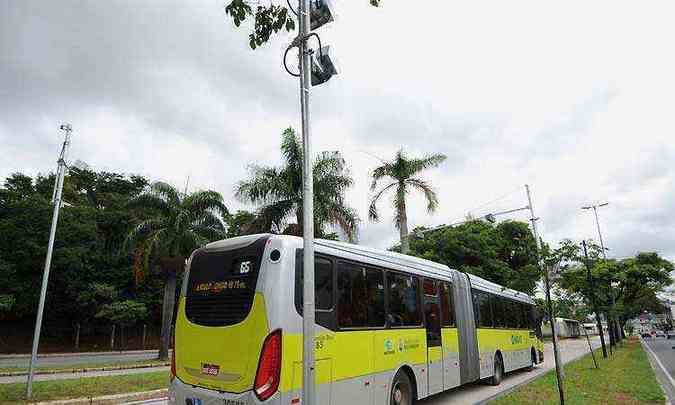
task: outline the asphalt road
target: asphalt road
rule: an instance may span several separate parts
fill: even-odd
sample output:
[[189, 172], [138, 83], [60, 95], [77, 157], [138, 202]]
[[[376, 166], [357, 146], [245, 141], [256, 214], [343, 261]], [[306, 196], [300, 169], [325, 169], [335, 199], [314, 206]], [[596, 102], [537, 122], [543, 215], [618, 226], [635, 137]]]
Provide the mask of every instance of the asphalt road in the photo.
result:
[[[92, 353], [88, 354], [75, 353], [67, 355], [60, 355], [56, 356], [52, 355], [42, 356], [38, 356], [38, 367], [52, 367], [79, 366], [89, 364], [115, 364], [157, 359], [159, 353], [155, 350], [147, 350], [149, 351], [120, 352], [101, 354]], [[23, 367], [27, 368], [30, 360], [30, 356], [22, 355], [16, 356], [4, 356], [0, 357], [0, 368], [19, 367]]]
[[[465, 386], [419, 401], [420, 405], [478, 404], [489, 399], [502, 392], [509, 390], [546, 372], [554, 367], [552, 344], [549, 343], [545, 345], [545, 362], [529, 372], [525, 371], [519, 371], [507, 374], [503, 381], [499, 386], [495, 387], [483, 384], [473, 384]], [[585, 339], [572, 339], [562, 341], [561, 346], [561, 357], [565, 363], [589, 353], [588, 345]], [[136, 404], [151, 405], [166, 405], [167, 401], [163, 399], [154, 400], [131, 403], [126, 405]], [[591, 345], [595, 348], [600, 346], [599, 338], [591, 338]]]
[[668, 398], [671, 403], [675, 402], [675, 340], [670, 340], [663, 338], [642, 339], [646, 347], [652, 361], [652, 365], [655, 370], [656, 375]]

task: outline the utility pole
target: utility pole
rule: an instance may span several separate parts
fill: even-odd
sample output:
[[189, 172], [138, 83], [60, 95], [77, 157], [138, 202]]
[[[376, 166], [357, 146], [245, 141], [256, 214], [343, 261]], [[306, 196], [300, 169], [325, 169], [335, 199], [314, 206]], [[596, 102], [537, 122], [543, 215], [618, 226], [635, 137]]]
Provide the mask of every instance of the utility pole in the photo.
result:
[[64, 124], [59, 127], [65, 132], [65, 139], [59, 156], [53, 200], [54, 208], [44, 270], [38, 309], [34, 333], [31, 356], [27, 381], [26, 400], [32, 399], [32, 385], [40, 336], [42, 321], [50, 270], [54, 242], [60, 209], [62, 204], [62, 194], [64, 178], [67, 169], [66, 160], [72, 129], [70, 124]]
[[607, 358], [607, 351], [605, 343], [604, 334], [600, 317], [600, 314], [595, 297], [595, 288], [588, 257], [587, 248], [585, 240], [582, 243], [584, 254], [585, 260], [585, 264], [587, 271], [587, 280], [589, 284], [590, 292], [591, 303], [595, 312], [596, 322], [598, 328], [601, 341], [602, 350], [604, 358]]
[[299, 46], [300, 58], [300, 92], [303, 148], [303, 271], [304, 276], [303, 293], [303, 387], [302, 401], [304, 405], [316, 405], [315, 379], [314, 326], [315, 322], [314, 259], [314, 224], [313, 201], [313, 157], [311, 145], [309, 98], [311, 83], [311, 53], [308, 43], [308, 37], [310, 30], [310, 0], [299, 0], [298, 14], [300, 42]]
[[[606, 262], [607, 258], [606, 250], [601, 231], [597, 209], [610, 205], [606, 202], [604, 203], [591, 205], [582, 207], [583, 210], [593, 209], [598, 234], [601, 246], [603, 257]], [[607, 320], [608, 324], [608, 328], [610, 333], [610, 352], [612, 346], [614, 346], [616, 342], [620, 340], [620, 328], [616, 319], [614, 319], [614, 313], [610, 319], [609, 315]], [[613, 289], [610, 282], [610, 289], [611, 311], [615, 311], [615, 298]]]
[[538, 234], [537, 221], [538, 219], [535, 215], [529, 185], [525, 185], [528, 201], [528, 205], [530, 210], [532, 226], [537, 248], [537, 261], [544, 274], [544, 279], [546, 300], [551, 326], [554, 351], [554, 358], [555, 362], [560, 404], [564, 405], [564, 386], [563, 382], [564, 376], [564, 371], [561, 363], [555, 321], [551, 299], [550, 289], [549, 270], [547, 266], [543, 262], [541, 241]]

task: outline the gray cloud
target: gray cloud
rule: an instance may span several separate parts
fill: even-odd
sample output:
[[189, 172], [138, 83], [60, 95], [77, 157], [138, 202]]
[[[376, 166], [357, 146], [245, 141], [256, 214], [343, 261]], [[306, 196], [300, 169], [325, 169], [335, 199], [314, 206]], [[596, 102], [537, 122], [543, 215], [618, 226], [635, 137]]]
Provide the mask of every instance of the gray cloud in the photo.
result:
[[[316, 150], [341, 150], [352, 167], [355, 183], [347, 198], [362, 215], [361, 243], [379, 247], [390, 247], [397, 239], [388, 203], [383, 201], [381, 223], [367, 223], [369, 174], [380, 158], [390, 158], [400, 147], [414, 156], [440, 151], [450, 158], [441, 168], [424, 174], [438, 190], [441, 204], [436, 216], [426, 214], [421, 196], [410, 196], [411, 226], [451, 222], [473, 208], [527, 182], [532, 184], [547, 240], [593, 237], [593, 221], [577, 208], [590, 200], [607, 197], [613, 205], [603, 213], [610, 247], [617, 252], [658, 249], [674, 257], [672, 161], [674, 156], [670, 99], [675, 90], [673, 58], [657, 50], [669, 47], [668, 37], [651, 27], [673, 30], [665, 10], [637, 10], [611, 5], [616, 13], [611, 22], [604, 19], [605, 8], [573, 3], [559, 11], [559, 17], [517, 2], [491, 17], [476, 4], [438, 4], [438, 13], [412, 22], [407, 4], [394, 2], [378, 9], [345, 1], [341, 22], [322, 34], [325, 43], [335, 44], [344, 68], [340, 76], [312, 92], [312, 118]], [[75, 129], [72, 155], [100, 169], [134, 172], [183, 185], [189, 176], [191, 188], [213, 188], [223, 193], [233, 209], [248, 208], [233, 199], [233, 184], [245, 176], [247, 163], [279, 164], [279, 135], [286, 126], [298, 127], [298, 84], [281, 68], [281, 47], [291, 39], [287, 34], [253, 53], [247, 46], [247, 32], [232, 28], [220, 1], [169, 1], [45, 2], [26, 0], [1, 3], [0, 11], [0, 178], [18, 170], [33, 174], [53, 169], [60, 136], [55, 129], [61, 121], [71, 121]], [[480, 209], [488, 211], [524, 205], [524, 193], [520, 191]], [[578, 22], [573, 34], [565, 22], [583, 10], [593, 23]], [[625, 27], [637, 19], [652, 22], [626, 34]], [[536, 21], [538, 36], [514, 27], [529, 27]], [[598, 39], [597, 21], [604, 21], [603, 37]], [[419, 38], [444, 38], [442, 46]]]

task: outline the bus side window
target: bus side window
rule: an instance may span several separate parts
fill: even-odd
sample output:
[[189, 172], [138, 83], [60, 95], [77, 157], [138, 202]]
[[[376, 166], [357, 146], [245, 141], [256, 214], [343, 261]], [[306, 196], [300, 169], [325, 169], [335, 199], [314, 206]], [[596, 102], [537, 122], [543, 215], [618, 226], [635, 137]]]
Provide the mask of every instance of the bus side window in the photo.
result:
[[359, 264], [354, 264], [340, 261], [338, 265], [338, 326], [344, 328], [354, 328], [383, 327], [385, 323], [384, 298], [384, 276], [381, 270], [369, 268]]
[[418, 282], [418, 278], [390, 272], [387, 272], [387, 280], [389, 309], [388, 316], [389, 326], [399, 327], [402, 326], [421, 326], [421, 317]]
[[[332, 261], [326, 258], [315, 256], [315, 301], [316, 323], [334, 331], [335, 327], [333, 293], [334, 289], [333, 274], [333, 266]], [[296, 310], [301, 316], [303, 313], [303, 292], [304, 272], [301, 252], [299, 249], [296, 259], [296, 274], [295, 297]]]
[[494, 323], [494, 327], [499, 328], [505, 328], [505, 313], [503, 304], [504, 300], [500, 297], [491, 294], [490, 298], [492, 302], [493, 317]]
[[452, 291], [452, 285], [446, 282], [441, 282], [441, 299], [442, 321], [442, 325], [448, 327], [455, 327], [455, 319], [453, 302]]

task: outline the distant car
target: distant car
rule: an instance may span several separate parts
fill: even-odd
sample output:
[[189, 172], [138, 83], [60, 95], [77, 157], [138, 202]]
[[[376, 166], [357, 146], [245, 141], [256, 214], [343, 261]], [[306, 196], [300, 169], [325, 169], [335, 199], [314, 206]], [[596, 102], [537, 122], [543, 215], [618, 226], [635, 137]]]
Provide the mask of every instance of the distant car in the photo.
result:
[[666, 334], [662, 331], [658, 330], [660, 331], [656, 331], [655, 336], [656, 337], [660, 337], [665, 338], [666, 336]]
[[641, 337], [644, 338], [652, 338], [652, 335], [649, 333], [641, 333]]
[[669, 339], [675, 339], [675, 331], [669, 331], [666, 336], [668, 340]]

